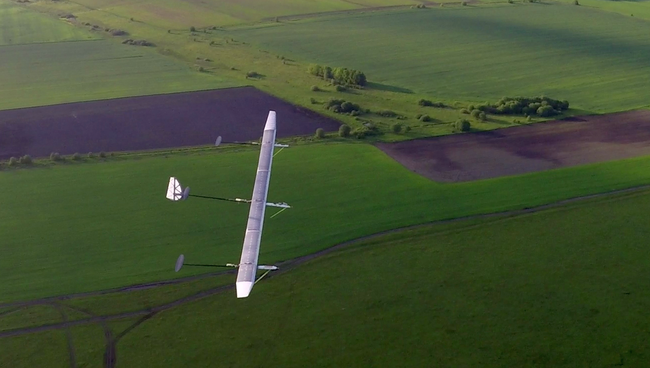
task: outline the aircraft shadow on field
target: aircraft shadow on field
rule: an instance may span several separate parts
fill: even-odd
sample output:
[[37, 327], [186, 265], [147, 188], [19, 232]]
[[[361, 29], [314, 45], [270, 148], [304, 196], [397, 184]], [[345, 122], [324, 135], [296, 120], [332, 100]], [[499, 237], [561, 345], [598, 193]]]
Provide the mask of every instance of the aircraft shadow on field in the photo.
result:
[[385, 91], [394, 92], [398, 93], [413, 94], [413, 91], [409, 89], [400, 87], [383, 84], [371, 82], [366, 83], [366, 87], [372, 89]]

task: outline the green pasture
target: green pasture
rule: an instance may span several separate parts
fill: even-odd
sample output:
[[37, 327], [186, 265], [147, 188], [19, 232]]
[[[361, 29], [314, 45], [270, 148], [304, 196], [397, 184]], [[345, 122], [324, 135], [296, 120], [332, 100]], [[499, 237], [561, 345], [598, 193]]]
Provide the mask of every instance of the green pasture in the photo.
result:
[[647, 310], [650, 305], [645, 279], [650, 262], [646, 241], [650, 233], [645, 214], [650, 203], [650, 193], [623, 197], [503, 220], [471, 222], [465, 226], [442, 226], [392, 235], [306, 264], [289, 273], [258, 285], [257, 294], [244, 302], [225, 294], [183, 306], [154, 318], [122, 339], [119, 358], [127, 365], [199, 366], [217, 360], [222, 367], [257, 367], [269, 361], [284, 367], [331, 367], [354, 366], [394, 367], [439, 366], [513, 367], [644, 366], [650, 357]]
[[[12, 1], [4, 0], [0, 0], [0, 46], [20, 44], [84, 40], [96, 38], [96, 36], [75, 27], [71, 24], [63, 20], [30, 11]], [[5, 52], [0, 51], [0, 54]]]
[[[311, 261], [257, 285], [252, 297], [241, 301], [227, 291], [159, 313], [137, 325], [137, 318], [106, 323], [117, 339], [117, 365], [183, 367], [189, 366], [256, 367], [270, 363], [284, 367], [330, 367], [353, 366], [393, 367], [437, 366], [448, 367], [511, 367], [644, 366], [650, 357], [647, 343], [649, 322], [646, 316], [650, 301], [645, 292], [645, 275], [650, 263], [646, 243], [650, 233], [645, 214], [650, 203], [650, 190], [583, 201], [526, 215], [467, 220], [394, 233], [368, 240]], [[48, 358], [68, 367], [63, 331], [0, 338], [0, 347], [25, 347], [6, 355], [12, 367], [29, 367]], [[101, 366], [104, 343], [102, 325], [85, 325], [70, 328], [78, 365]], [[122, 311], [122, 304], [101, 296], [77, 299], [75, 305], [93, 311], [104, 301], [102, 316]], [[125, 296], [138, 299], [143, 290]]]
[[105, 40], [92, 41], [0, 46], [0, 80], [0, 109], [7, 109], [123, 97], [229, 87], [243, 84], [224, 77], [196, 72], [186, 65], [172, 59], [161, 56], [154, 51], [141, 47], [129, 46]]
[[409, 91], [441, 99], [455, 99], [493, 102], [504, 96], [535, 96], [542, 95], [569, 100], [574, 107], [595, 112], [617, 111], [647, 106], [650, 97], [647, 87], [650, 82], [650, 23], [586, 7], [556, 4], [505, 4], [500, 6], [415, 9], [312, 19], [264, 25], [229, 31], [233, 38], [251, 43], [257, 47], [298, 60], [334, 66], [343, 66], [364, 71], [370, 81], [382, 85], [384, 89]]
[[[0, 171], [0, 186], [8, 189], [0, 192], [0, 233], [4, 234], [0, 248], [0, 302], [4, 302], [103, 289], [190, 275], [206, 271], [188, 269], [179, 274], [172, 273], [177, 254], [184, 253], [188, 262], [235, 262], [239, 259], [248, 208], [244, 205], [195, 199], [182, 203], [171, 203], [163, 197], [169, 176], [176, 176], [196, 194], [246, 198], [251, 193], [258, 150], [246, 150], [241, 152], [175, 155], [90, 164], [69, 164], [47, 168]], [[276, 157], [269, 195], [269, 201], [286, 201], [295, 207], [266, 222], [260, 262], [271, 263], [314, 252], [344, 241], [380, 231], [431, 221], [533, 206], [573, 197], [650, 183], [649, 157], [597, 164], [483, 181], [455, 184], [438, 184], [410, 172], [374, 147], [360, 144], [323, 144], [293, 147]]]

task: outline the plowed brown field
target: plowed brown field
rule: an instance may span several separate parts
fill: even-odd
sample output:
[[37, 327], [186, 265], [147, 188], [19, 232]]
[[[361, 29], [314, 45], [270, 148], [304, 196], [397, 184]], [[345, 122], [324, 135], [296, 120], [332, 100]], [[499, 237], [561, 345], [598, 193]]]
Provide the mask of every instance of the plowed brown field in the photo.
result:
[[278, 127], [277, 137], [313, 134], [318, 127], [328, 131], [336, 131], [341, 123], [289, 103], [250, 87], [127, 98], [0, 111], [0, 158], [29, 154], [35, 157], [46, 156], [53, 152], [62, 154], [143, 150], [212, 144], [219, 135], [223, 136], [224, 142], [231, 141], [257, 140], [261, 135], [269, 109], [277, 111]]
[[650, 110], [639, 110], [627, 112], [603, 115], [574, 117], [561, 120], [489, 131], [421, 139], [395, 143], [380, 143], [376, 146], [411, 170], [433, 180], [441, 182], [457, 182], [484, 179], [613, 160], [617, 160], [650, 154]]

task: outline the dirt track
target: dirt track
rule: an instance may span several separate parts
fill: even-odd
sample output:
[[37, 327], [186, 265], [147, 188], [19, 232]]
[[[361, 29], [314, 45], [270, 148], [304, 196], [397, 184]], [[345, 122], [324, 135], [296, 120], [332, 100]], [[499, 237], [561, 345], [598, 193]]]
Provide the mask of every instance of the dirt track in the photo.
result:
[[278, 115], [278, 137], [313, 134], [318, 127], [328, 131], [336, 131], [341, 123], [284, 101], [251, 87], [228, 89], [147, 96], [0, 111], [0, 159], [29, 154], [35, 157], [47, 156], [52, 152], [63, 154], [141, 150], [212, 144], [218, 135], [222, 135], [225, 141], [237, 141], [256, 140], [260, 137], [269, 110], [275, 110]]
[[561, 120], [489, 131], [421, 139], [396, 143], [378, 143], [377, 147], [411, 170], [430, 179], [441, 182], [456, 182], [478, 180], [545, 170], [628, 158], [650, 154], [650, 110], [640, 110], [621, 113], [591, 116], [574, 117]]

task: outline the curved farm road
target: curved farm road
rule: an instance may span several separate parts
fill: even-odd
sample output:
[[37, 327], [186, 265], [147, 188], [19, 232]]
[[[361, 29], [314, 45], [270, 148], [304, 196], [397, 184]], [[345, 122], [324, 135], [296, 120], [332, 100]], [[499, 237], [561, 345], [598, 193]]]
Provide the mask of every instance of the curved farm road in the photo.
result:
[[[76, 298], [102, 295], [182, 283], [202, 278], [235, 272], [231, 270], [154, 283], [135, 285], [127, 287], [86, 293], [72, 294], [35, 300], [26, 302], [21, 302], [0, 304], [0, 308], [10, 308], [5, 312], [0, 314], [0, 318], [19, 309], [35, 305], [50, 305], [57, 309], [62, 315], [62, 322], [31, 327], [0, 331], [0, 339], [5, 338], [50, 330], [65, 329], [69, 351], [71, 367], [76, 367], [75, 352], [69, 329], [76, 326], [95, 323], [100, 324], [104, 331], [106, 343], [104, 357], [104, 367], [109, 368], [115, 367], [117, 362], [117, 344], [121, 338], [144, 322], [163, 311], [234, 288], [234, 284], [225, 285], [202, 291], [196, 294], [157, 306], [141, 310], [119, 313], [111, 315], [97, 315], [80, 308], [59, 304], [58, 301]], [[306, 262], [360, 242], [403, 231], [439, 224], [450, 223], [474, 219], [481, 219], [512, 216], [533, 213], [548, 209], [559, 207], [570, 203], [617, 194], [630, 193], [650, 189], [650, 185], [644, 185], [629, 188], [567, 199], [531, 208], [468, 216], [451, 219], [435, 221], [383, 231], [344, 242], [318, 252], [278, 263], [279, 270], [267, 276], [269, 278], [282, 274]], [[137, 321], [116, 335], [107, 325], [108, 321], [125, 319], [139, 317]], [[64, 307], [86, 314], [88, 318], [69, 321], [63, 311]]]

